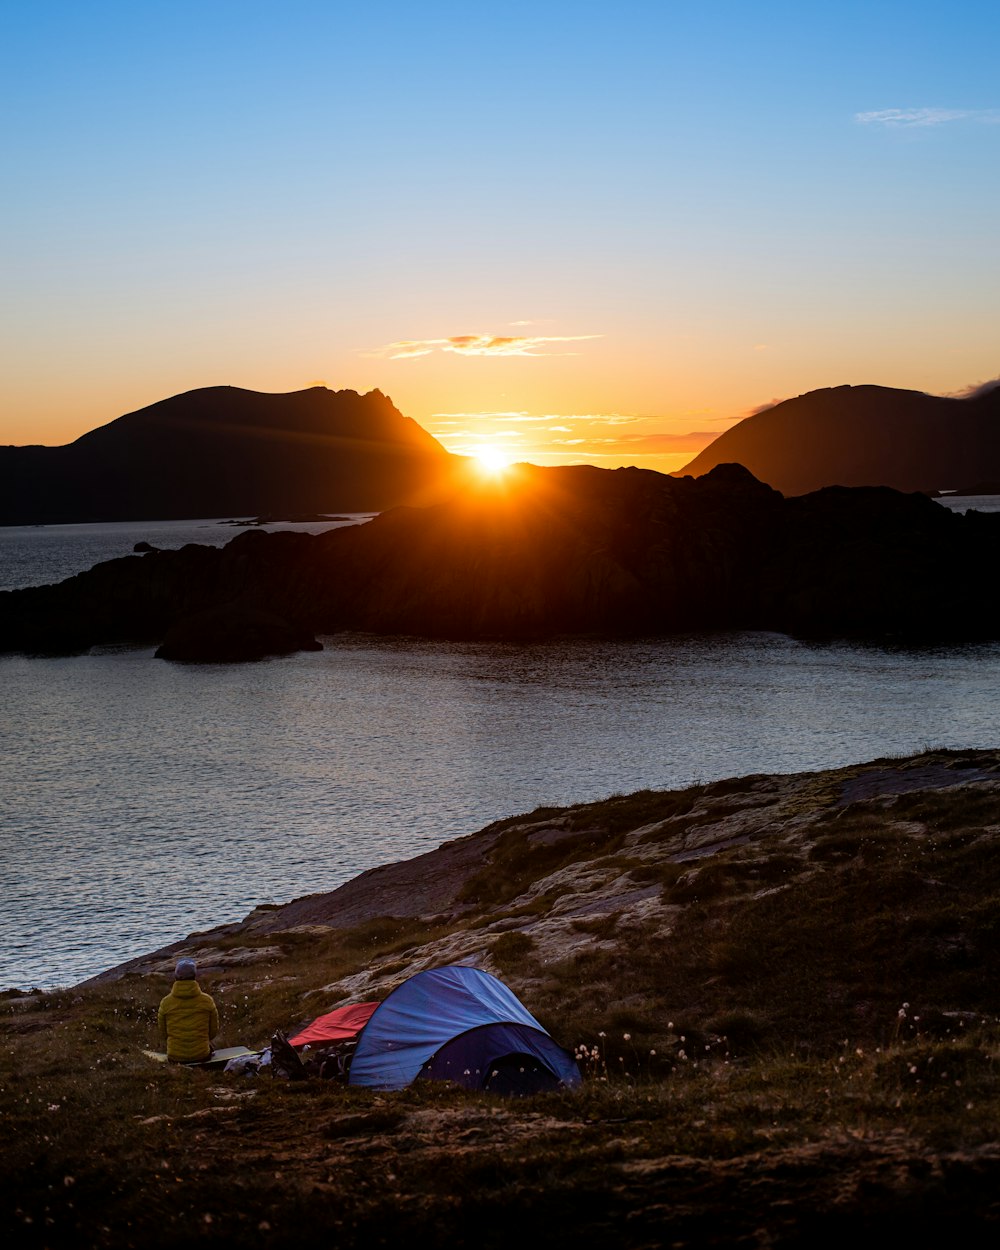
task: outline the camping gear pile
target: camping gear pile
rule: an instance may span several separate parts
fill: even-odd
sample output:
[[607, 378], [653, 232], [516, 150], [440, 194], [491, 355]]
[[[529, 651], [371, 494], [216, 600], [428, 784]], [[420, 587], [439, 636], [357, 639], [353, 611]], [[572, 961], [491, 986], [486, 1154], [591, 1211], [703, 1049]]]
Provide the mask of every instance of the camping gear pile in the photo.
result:
[[557, 1043], [500, 980], [478, 969], [457, 964], [414, 974], [381, 1001], [347, 1005], [324, 1014], [288, 1038], [281, 1030], [272, 1037], [271, 1046], [253, 1060], [235, 1060], [224, 1070], [245, 1073], [267, 1071], [294, 1080], [314, 1076], [381, 1090], [400, 1090], [416, 1080], [445, 1080], [467, 1089], [517, 1095], [577, 1086], [582, 1079], [575, 1058]]

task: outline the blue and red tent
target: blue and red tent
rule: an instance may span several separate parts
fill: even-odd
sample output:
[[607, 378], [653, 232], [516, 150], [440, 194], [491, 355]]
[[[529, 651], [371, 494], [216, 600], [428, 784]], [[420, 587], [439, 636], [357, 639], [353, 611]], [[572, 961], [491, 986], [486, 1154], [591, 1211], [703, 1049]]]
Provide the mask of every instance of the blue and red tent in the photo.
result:
[[500, 980], [476, 968], [452, 965], [416, 973], [391, 992], [372, 1012], [359, 1033], [350, 1066], [348, 1084], [387, 1090], [401, 1089], [418, 1079], [449, 1080], [465, 1088], [510, 1093], [525, 1093], [578, 1085], [582, 1079], [574, 1057], [557, 1043]]

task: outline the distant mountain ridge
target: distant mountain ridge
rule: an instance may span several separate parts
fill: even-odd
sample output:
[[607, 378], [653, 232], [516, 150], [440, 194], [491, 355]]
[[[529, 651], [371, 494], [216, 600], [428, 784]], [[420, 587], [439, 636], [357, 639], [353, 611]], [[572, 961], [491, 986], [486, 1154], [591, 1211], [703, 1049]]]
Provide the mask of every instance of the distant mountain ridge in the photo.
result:
[[382, 392], [331, 391], [322, 386], [274, 395], [225, 386], [194, 389], [125, 415], [61, 447], [0, 447], [0, 524], [15, 524], [295, 514], [342, 511], [377, 511], [406, 502], [423, 502], [460, 462], [414, 421], [403, 416]]
[[954, 490], [988, 479], [1000, 479], [1000, 386], [965, 398], [936, 397], [922, 392], [870, 385], [844, 386], [812, 391], [756, 413], [725, 432], [673, 476], [700, 476], [721, 463], [741, 463], [756, 477], [787, 496], [803, 495], [827, 486], [888, 486], [905, 492]]

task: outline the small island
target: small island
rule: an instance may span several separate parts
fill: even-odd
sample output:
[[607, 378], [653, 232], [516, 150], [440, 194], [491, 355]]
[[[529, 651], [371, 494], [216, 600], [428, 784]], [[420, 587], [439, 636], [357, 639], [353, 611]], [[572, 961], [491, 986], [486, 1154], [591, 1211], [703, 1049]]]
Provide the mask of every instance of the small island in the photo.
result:
[[637, 469], [608, 470], [587, 466], [513, 469], [502, 491], [465, 491], [436, 506], [393, 508], [362, 524], [334, 526], [320, 534], [251, 526], [220, 547], [196, 544], [108, 561], [56, 585], [0, 592], [0, 651], [63, 655], [107, 643], [161, 644], [172, 630], [194, 637], [201, 622], [225, 615], [237, 633], [240, 618], [265, 612], [280, 622], [271, 652], [265, 632], [247, 654], [283, 654], [296, 636], [312, 647], [317, 637], [348, 631], [455, 639], [526, 640], [560, 636], [664, 637], [689, 631], [765, 630], [803, 637], [840, 637], [923, 642], [973, 641], [1000, 637], [1000, 621], [993, 600], [980, 592], [982, 570], [993, 566], [1000, 537], [1000, 514], [957, 514], [924, 495], [877, 487], [832, 487], [789, 500], [737, 464], [726, 464], [698, 478], [677, 478]]
[[293, 513], [289, 515], [268, 515], [245, 519], [236, 519], [220, 522], [222, 525], [238, 527], [255, 527], [278, 524], [289, 524], [331, 522], [346, 522], [356, 519], [350, 516], [338, 515], [332, 515], [321, 513], [305, 513], [297, 514]]

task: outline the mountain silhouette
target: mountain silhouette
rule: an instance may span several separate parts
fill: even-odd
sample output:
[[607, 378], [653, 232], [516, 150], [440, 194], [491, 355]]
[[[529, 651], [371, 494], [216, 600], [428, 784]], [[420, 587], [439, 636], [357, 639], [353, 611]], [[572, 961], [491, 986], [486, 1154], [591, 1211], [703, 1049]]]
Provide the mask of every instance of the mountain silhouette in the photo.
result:
[[922, 392], [868, 385], [844, 386], [813, 391], [758, 412], [723, 433], [674, 476], [700, 476], [721, 463], [741, 463], [756, 477], [787, 496], [801, 495], [829, 486], [888, 486], [905, 492], [961, 490], [970, 483], [1000, 478], [1000, 386], [967, 398], [935, 397]]
[[331, 391], [321, 386], [284, 394], [267, 394], [226, 386], [192, 390], [120, 417], [62, 447], [0, 447], [0, 524], [15, 524], [268, 515], [277, 517], [312, 513], [378, 511], [402, 503], [427, 502], [463, 460], [450, 454], [413, 420], [403, 416], [382, 392]]

